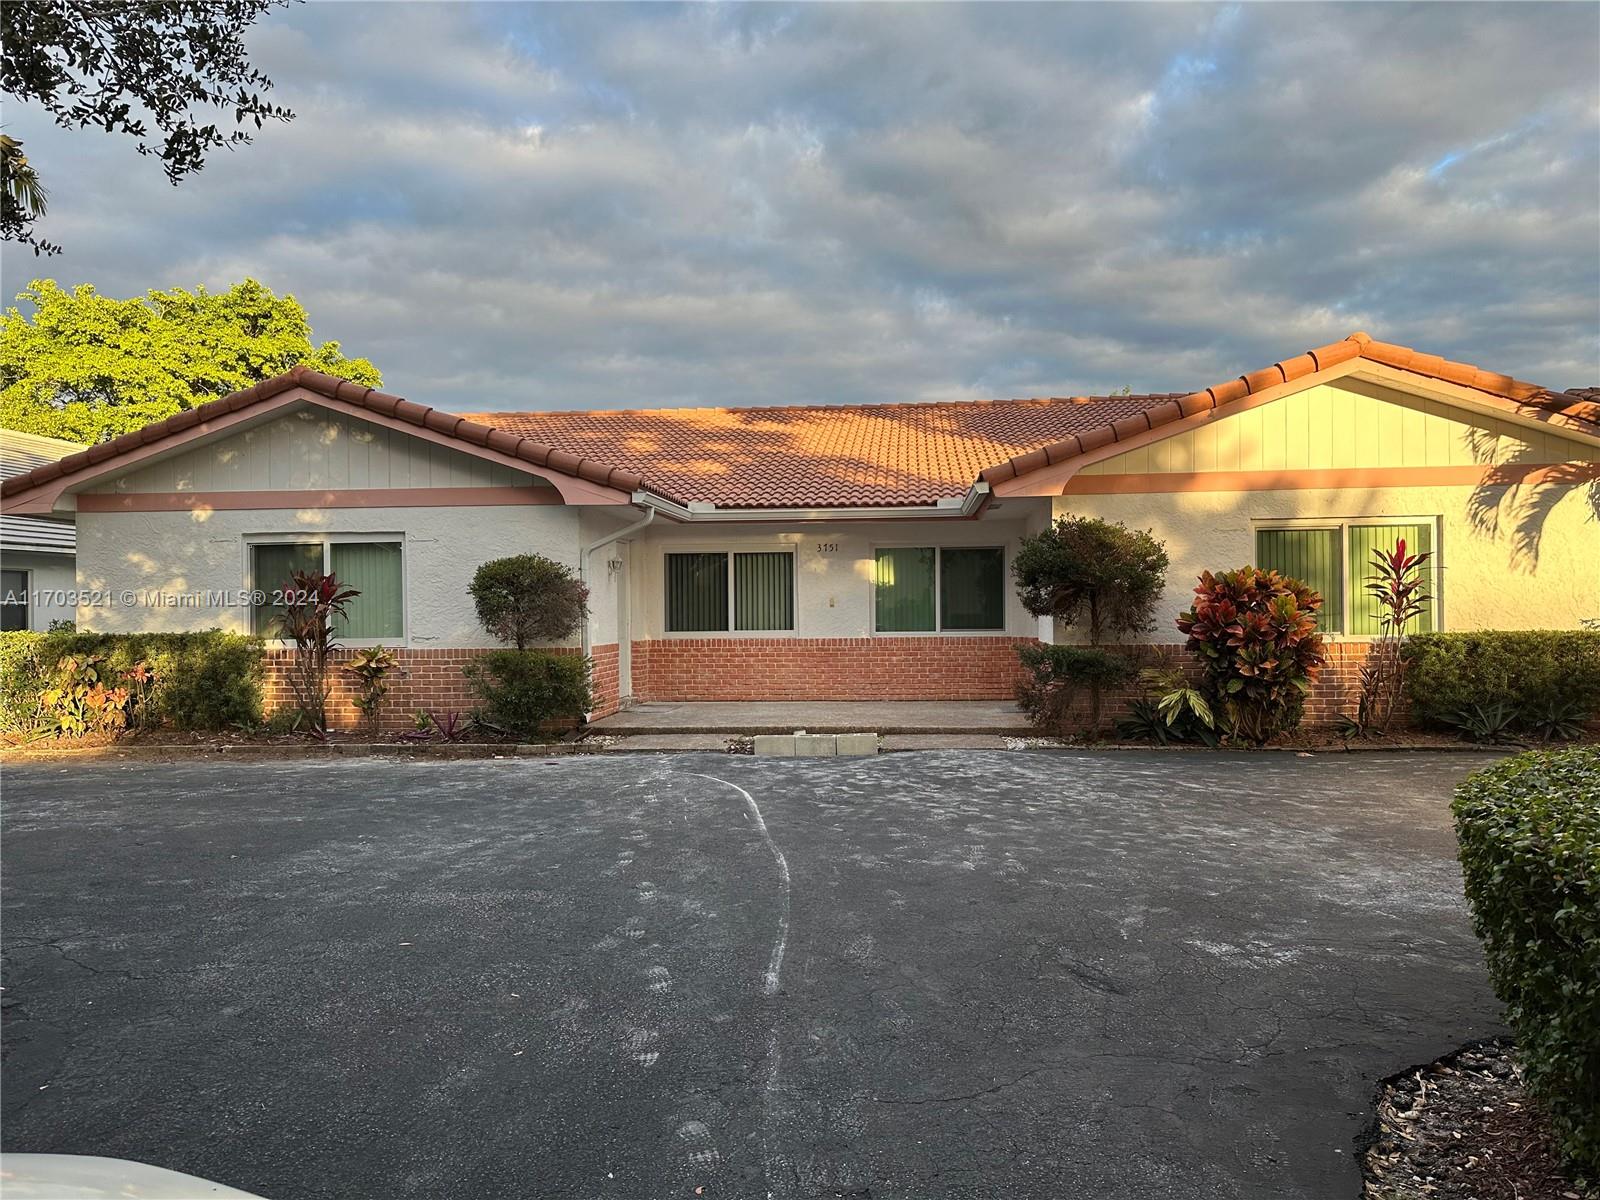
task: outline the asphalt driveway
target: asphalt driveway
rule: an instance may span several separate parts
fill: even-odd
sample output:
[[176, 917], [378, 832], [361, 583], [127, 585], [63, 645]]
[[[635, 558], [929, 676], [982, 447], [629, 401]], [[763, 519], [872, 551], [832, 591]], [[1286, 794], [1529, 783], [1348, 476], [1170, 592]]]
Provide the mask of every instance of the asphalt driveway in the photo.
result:
[[1189, 1198], [1357, 1196], [1354, 1153], [1376, 1079], [1499, 1028], [1453, 859], [1448, 792], [1481, 755], [1220, 756], [993, 752], [803, 761], [697, 756], [506, 761], [9, 767], [3, 774], [5, 1150], [103, 1154], [151, 1161], [283, 1200], [338, 1198], [945, 1196]]

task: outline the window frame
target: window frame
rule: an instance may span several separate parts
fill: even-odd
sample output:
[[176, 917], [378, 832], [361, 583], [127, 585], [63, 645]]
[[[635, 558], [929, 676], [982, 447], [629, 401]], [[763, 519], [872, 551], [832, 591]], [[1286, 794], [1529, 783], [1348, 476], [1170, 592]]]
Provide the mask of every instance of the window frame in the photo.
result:
[[[918, 541], [875, 542], [871, 544], [867, 585], [870, 590], [870, 635], [874, 637], [990, 637], [1006, 635], [1009, 629], [1010, 601], [1005, 582], [1009, 575], [1011, 558], [1009, 543], [957, 543], [948, 545]], [[933, 588], [934, 628], [927, 630], [879, 630], [878, 625], [878, 589], [876, 579], [876, 568], [878, 551], [895, 549], [932, 549], [935, 553]], [[943, 584], [944, 554], [945, 550], [984, 550], [999, 551], [1001, 556], [1000, 610], [1003, 623], [998, 627], [983, 629], [948, 629], [944, 628]]]
[[1267, 530], [1318, 530], [1337, 529], [1339, 533], [1339, 556], [1341, 583], [1344, 593], [1341, 609], [1341, 628], [1319, 630], [1323, 635], [1353, 642], [1370, 642], [1378, 640], [1381, 635], [1348, 633], [1352, 608], [1349, 576], [1350, 532], [1351, 528], [1402, 524], [1427, 525], [1431, 528], [1433, 549], [1426, 568], [1433, 632], [1444, 632], [1442, 519], [1439, 514], [1369, 515], [1350, 517], [1259, 518], [1252, 522], [1251, 561], [1258, 559], [1258, 533]]
[[[33, 572], [31, 568], [4, 567], [5, 571], [18, 573], [23, 577], [22, 592], [22, 601], [20, 605], [11, 604], [3, 606], [10, 608], [21, 607], [23, 614], [23, 624], [17, 632], [23, 632], [32, 631], [32, 605], [31, 601]], [[4, 596], [4, 589], [0, 587], [0, 597]]]
[[[394, 543], [400, 546], [401, 634], [395, 637], [379, 638], [337, 638], [340, 646], [354, 648], [409, 646], [410, 626], [409, 581], [410, 557], [405, 534], [396, 532], [341, 532], [252, 533], [243, 538], [243, 570], [244, 590], [248, 593], [256, 590], [254, 548], [263, 545], [321, 544], [322, 550], [322, 571], [327, 574], [331, 565], [331, 546], [338, 543]], [[263, 638], [268, 647], [279, 648], [294, 645], [289, 638]], [[255, 604], [250, 604], [248, 622], [252, 634], [255, 628]]]
[[[801, 583], [797, 547], [794, 542], [760, 542], [729, 544], [688, 543], [663, 547], [659, 561], [661, 609], [661, 636], [671, 639], [739, 638], [787, 638], [798, 636], [801, 614]], [[670, 582], [666, 562], [669, 555], [699, 555], [720, 553], [726, 560], [727, 594], [727, 627], [714, 630], [669, 630]], [[736, 576], [733, 558], [736, 554], [785, 553], [790, 557], [790, 591], [792, 628], [768, 630], [743, 630], [734, 628], [737, 622]]]

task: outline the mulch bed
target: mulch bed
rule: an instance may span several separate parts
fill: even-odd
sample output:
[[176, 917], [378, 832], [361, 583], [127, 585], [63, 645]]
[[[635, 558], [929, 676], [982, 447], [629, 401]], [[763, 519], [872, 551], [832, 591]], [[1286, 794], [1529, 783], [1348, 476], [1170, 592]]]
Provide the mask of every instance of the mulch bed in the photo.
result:
[[1592, 1200], [1598, 1193], [1580, 1187], [1562, 1170], [1550, 1132], [1536, 1104], [1525, 1093], [1510, 1043], [1502, 1039], [1469, 1046], [1440, 1060], [1390, 1078], [1380, 1090], [1375, 1125], [1362, 1159], [1365, 1200]]

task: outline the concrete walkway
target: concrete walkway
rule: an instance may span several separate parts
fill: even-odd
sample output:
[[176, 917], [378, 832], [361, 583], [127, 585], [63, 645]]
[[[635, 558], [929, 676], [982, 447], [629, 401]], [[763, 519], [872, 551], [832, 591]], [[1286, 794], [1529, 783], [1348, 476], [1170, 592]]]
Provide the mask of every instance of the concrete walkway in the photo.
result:
[[589, 728], [598, 733], [621, 735], [648, 734], [725, 733], [734, 734], [789, 733], [799, 729], [822, 733], [873, 731], [885, 734], [957, 734], [1026, 735], [1033, 731], [1016, 705], [1008, 701], [859, 702], [766, 702], [654, 702], [639, 705], [594, 722]]

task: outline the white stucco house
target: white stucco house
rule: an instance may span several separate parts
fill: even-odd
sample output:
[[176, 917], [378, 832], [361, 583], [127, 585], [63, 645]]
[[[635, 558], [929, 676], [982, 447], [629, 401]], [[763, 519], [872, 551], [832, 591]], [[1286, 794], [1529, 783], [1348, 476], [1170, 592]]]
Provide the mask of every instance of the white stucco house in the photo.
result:
[[[1164, 608], [1177, 615], [1200, 571], [1258, 562], [1305, 578], [1328, 597], [1323, 623], [1338, 653], [1323, 686], [1332, 690], [1376, 628], [1362, 588], [1371, 548], [1401, 535], [1433, 553], [1432, 607], [1418, 625], [1436, 629], [1571, 627], [1600, 614], [1600, 392], [1559, 392], [1357, 334], [1217, 385], [1188, 393], [911, 404], [574, 412], [508, 411], [492, 396], [474, 416], [445, 412], [301, 368], [103, 445], [39, 465], [3, 483], [5, 517], [76, 522], [80, 629], [265, 628], [272, 614], [247, 599], [301, 563], [327, 566], [362, 590], [344, 639], [396, 645], [412, 677], [414, 699], [458, 700], [461, 663], [488, 645], [465, 590], [478, 564], [505, 555], [536, 551], [579, 569], [593, 592], [581, 648], [595, 659], [599, 713], [634, 699], [929, 699], [1009, 697], [1019, 643], [1073, 637], [1019, 607], [1008, 571], [1020, 540], [1064, 513], [1095, 515], [1154, 531], [1172, 558]], [[1167, 618], [1155, 640], [1183, 640]]]
[[[75, 619], [75, 530], [70, 514], [45, 516], [0, 515], [0, 630], [46, 630], [55, 621]], [[79, 443], [0, 428], [0, 479], [8, 479], [68, 455], [86, 449]]]

